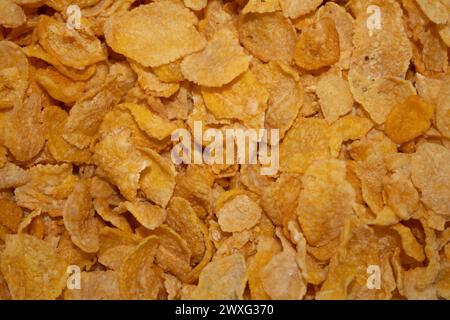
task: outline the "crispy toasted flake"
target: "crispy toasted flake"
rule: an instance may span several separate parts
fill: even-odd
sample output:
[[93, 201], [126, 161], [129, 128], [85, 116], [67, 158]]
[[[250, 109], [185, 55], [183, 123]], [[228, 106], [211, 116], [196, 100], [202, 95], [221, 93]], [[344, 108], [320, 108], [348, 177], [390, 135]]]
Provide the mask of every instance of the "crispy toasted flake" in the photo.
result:
[[206, 47], [203, 51], [193, 54], [183, 59], [181, 66], [181, 70], [185, 78], [200, 85], [210, 87], [219, 87], [230, 82], [248, 69], [250, 58], [244, 51], [235, 35], [229, 29], [220, 29], [208, 43]]
[[328, 143], [329, 137], [329, 126], [325, 120], [316, 118], [298, 118], [296, 122], [287, 134], [280, 147], [280, 169], [282, 172], [299, 173], [304, 173], [310, 164], [316, 160], [325, 159], [330, 156], [330, 151]]
[[0, 25], [1, 25], [7, 28], [16, 28], [24, 24], [26, 20], [26, 16], [22, 8], [13, 1], [11, 0], [4, 0], [0, 2]]
[[204, 37], [194, 28], [197, 21], [196, 16], [179, 1], [163, 0], [138, 7], [122, 15], [110, 18], [105, 25], [105, 35], [107, 43], [117, 52], [121, 53], [147, 67], [155, 67], [172, 62], [180, 58], [204, 48], [206, 44]]
[[265, 62], [272, 61], [281, 61], [289, 63], [293, 60], [296, 40], [296, 34], [294, 28], [288, 19], [283, 16], [279, 11], [272, 13], [251, 13], [246, 15], [241, 18], [239, 26], [239, 38], [244, 47], [252, 53], [256, 57]]
[[193, 290], [191, 299], [232, 300], [243, 299], [243, 295], [247, 280], [246, 269], [246, 264], [242, 255], [238, 254], [234, 254], [227, 257], [221, 258], [214, 261], [207, 265], [200, 274], [198, 286]]
[[8, 285], [11, 295], [13, 299], [24, 299], [28, 300], [43, 299], [55, 299], [59, 296], [66, 285], [66, 270], [67, 264], [62, 258], [56, 254], [54, 249], [49, 242], [41, 240], [29, 235], [11, 235], [6, 240], [6, 248], [2, 255], [0, 267], [2, 273]]

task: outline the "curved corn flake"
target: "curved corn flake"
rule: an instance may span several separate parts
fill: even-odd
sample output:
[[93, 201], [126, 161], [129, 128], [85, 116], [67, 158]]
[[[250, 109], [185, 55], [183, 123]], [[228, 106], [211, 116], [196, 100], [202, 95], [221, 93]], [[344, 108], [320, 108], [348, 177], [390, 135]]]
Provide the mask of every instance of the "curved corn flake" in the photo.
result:
[[27, 57], [33, 57], [44, 61], [49, 64], [53, 65], [60, 73], [69, 78], [75, 81], [83, 81], [87, 80], [92, 77], [95, 73], [97, 69], [95, 64], [92, 65], [82, 70], [78, 70], [64, 65], [60, 63], [57, 59], [42, 49], [42, 48], [39, 44], [35, 44], [23, 48], [23, 51]]
[[180, 234], [181, 237], [187, 241], [189, 247], [192, 252], [192, 264], [196, 264], [200, 262], [205, 255], [208, 246], [210, 246], [207, 229], [203, 222], [199, 219], [188, 201], [179, 197], [173, 197], [168, 205], [167, 214], [167, 225]]
[[97, 138], [99, 128], [106, 114], [111, 110], [118, 99], [116, 95], [112, 90], [104, 89], [90, 99], [77, 101], [77, 102], [71, 109], [66, 123], [64, 127], [64, 132], [63, 136], [65, 140], [77, 147], [83, 149], [93, 145]]
[[7, 162], [4, 166], [0, 168], [0, 189], [4, 189], [20, 187], [22, 185], [26, 184], [30, 179], [29, 172], [25, 170], [11, 162]]
[[[317, 294], [316, 299], [321, 300], [360, 299], [366, 300], [373, 299], [390, 299], [396, 286], [393, 270], [390, 261], [397, 246], [395, 240], [392, 236], [380, 234], [365, 225], [351, 231], [347, 239], [338, 250], [330, 262], [328, 276]], [[380, 267], [380, 289], [376, 290], [369, 289], [367, 285], [368, 281], [368, 268], [373, 265]]]
[[151, 149], [145, 148], [141, 149], [143, 153], [150, 161], [149, 167], [143, 171], [139, 184], [141, 189], [145, 193], [146, 198], [150, 200], [164, 208], [166, 207], [173, 193], [175, 186], [176, 171], [171, 160], [163, 157]]
[[66, 289], [64, 293], [64, 300], [116, 300], [120, 299], [119, 288], [118, 273], [114, 271], [109, 270], [107, 271], [102, 271], [82, 272], [80, 275], [80, 289]]
[[16, 160], [22, 161], [26, 161], [30, 160], [38, 154], [43, 147], [45, 142], [44, 129], [41, 120], [41, 100], [40, 96], [36, 94], [32, 94], [24, 103], [19, 103], [10, 111], [6, 115], [4, 131], [4, 143]]
[[21, 48], [14, 43], [7, 41], [0, 41], [0, 109], [9, 108], [19, 104], [22, 105], [25, 92], [29, 84], [29, 65], [25, 55], [22, 53]]
[[130, 130], [123, 129], [117, 132], [112, 133], [103, 138], [95, 147], [94, 161], [100, 168], [106, 172], [113, 183], [117, 186], [124, 197], [129, 200], [134, 200], [139, 186], [139, 181], [143, 170], [151, 166], [152, 161], [137, 150], [132, 140]]
[[331, 124], [332, 123], [339, 119], [339, 117], [348, 113], [352, 110], [353, 102], [353, 97], [348, 82], [341, 78], [337, 73], [329, 72], [322, 76], [317, 84], [316, 93], [319, 99], [322, 112], [326, 121]]
[[439, 215], [450, 216], [450, 194], [448, 191], [450, 188], [450, 172], [448, 164], [450, 160], [450, 151], [441, 145], [430, 143], [423, 143], [418, 146], [416, 153], [412, 155], [411, 170], [411, 177], [414, 184], [422, 193], [421, 201]]
[[352, 41], [354, 20], [352, 16], [341, 6], [333, 2], [327, 2], [325, 5], [321, 6], [317, 12], [318, 18], [330, 18], [334, 22], [339, 36], [340, 58], [338, 64], [342, 69], [349, 69], [350, 65], [350, 61], [353, 49], [353, 45]]
[[338, 160], [326, 160], [313, 163], [308, 169], [302, 179], [303, 187], [299, 197], [297, 211], [298, 219], [308, 243], [313, 246], [320, 247], [336, 241], [339, 237], [343, 228], [345, 220], [351, 217], [353, 213], [352, 208], [355, 201], [355, 192], [352, 186], [346, 179], [346, 169], [345, 162]]
[[61, 216], [65, 201], [72, 191], [78, 179], [72, 172], [72, 165], [68, 164], [60, 165], [38, 165], [33, 167], [28, 171], [31, 178], [27, 183], [15, 189], [15, 199], [19, 206], [27, 208], [31, 210], [41, 210], [53, 216]]
[[443, 42], [440, 37], [436, 30], [431, 29], [425, 32], [420, 33], [418, 37], [421, 45], [421, 51], [415, 48], [414, 52], [414, 63], [418, 71], [423, 73], [432, 75], [438, 73], [444, 73], [448, 71], [449, 64], [448, 59], [447, 46]]
[[35, 78], [38, 84], [42, 86], [47, 92], [51, 97], [57, 100], [68, 104], [73, 103], [79, 100], [85, 88], [85, 83], [81, 82], [77, 82], [70, 79], [62, 75], [54, 69], [49, 67], [45, 69], [37, 69], [35, 73]]
[[156, 205], [154, 205], [146, 201], [137, 201], [131, 202], [127, 201], [122, 204], [136, 219], [141, 225], [150, 230], [152, 230], [160, 226], [166, 219], [167, 214], [166, 210]]
[[243, 299], [244, 290], [247, 282], [246, 265], [244, 258], [241, 254], [234, 254], [229, 256], [215, 260], [207, 265], [200, 274], [198, 285], [193, 290], [191, 298], [196, 300], [200, 299], [211, 300], [232, 300]]
[[282, 172], [297, 173], [304, 173], [310, 164], [316, 160], [327, 159], [330, 155], [330, 150], [328, 144], [329, 136], [330, 132], [328, 124], [325, 120], [317, 118], [303, 118], [299, 117], [292, 127], [287, 133], [283, 141], [280, 146], [280, 169]]
[[66, 230], [60, 237], [56, 251], [69, 265], [76, 265], [80, 267], [80, 270], [84, 268], [89, 269], [97, 260], [94, 254], [90, 253], [86, 253], [79, 248], [71, 241], [70, 236]]
[[437, 292], [438, 295], [443, 298], [449, 300], [450, 298], [450, 267], [448, 263], [447, 264], [443, 266], [441, 271], [440, 272], [438, 277], [436, 286]]
[[105, 226], [101, 229], [99, 234], [100, 238], [100, 248], [97, 254], [100, 256], [108, 250], [113, 248], [117, 246], [127, 245], [128, 246], [135, 246], [140, 242], [141, 238], [135, 234], [118, 229]]
[[75, 29], [68, 28], [65, 23], [56, 20], [42, 14], [36, 27], [39, 43], [45, 50], [56, 58], [63, 65], [77, 69], [82, 70], [91, 65], [106, 59], [107, 55], [98, 38], [92, 35], [82, 31], [80, 32]]
[[107, 200], [103, 198], [97, 198], [93, 200], [94, 208], [98, 215], [105, 221], [110, 223], [117, 228], [126, 232], [133, 232], [128, 222], [125, 217], [116, 213], [110, 208]]
[[439, 97], [437, 98], [436, 111], [436, 125], [437, 129], [441, 132], [441, 134], [447, 138], [450, 138], [450, 88], [449, 79], [447, 78], [446, 82], [442, 86], [439, 92]]
[[218, 218], [218, 222], [222, 230], [226, 232], [239, 232], [251, 228], [257, 224], [261, 217], [262, 210], [260, 206], [249, 197], [245, 195], [237, 195], [237, 196], [228, 201], [221, 206], [216, 213]]
[[291, 69], [285, 70], [285, 65], [280, 64], [273, 62], [269, 62], [271, 63], [258, 65], [252, 69], [258, 81], [266, 87], [270, 95], [268, 102], [268, 107], [266, 113], [266, 128], [276, 128], [280, 130], [280, 139], [284, 136], [286, 132], [293, 124], [303, 103], [303, 88], [300, 82], [296, 78], [296, 74], [290, 73]]
[[393, 108], [386, 120], [385, 127], [385, 131], [388, 137], [394, 142], [400, 144], [411, 140], [423, 134], [427, 131], [431, 124], [430, 122], [434, 114], [434, 107], [424, 101], [418, 96], [410, 96], [403, 102], [393, 107]]
[[61, 161], [79, 163], [89, 163], [91, 159], [91, 154], [89, 150], [82, 150], [70, 144], [62, 137], [66, 123], [67, 123], [68, 115], [64, 110], [56, 106], [48, 106], [43, 110], [42, 115], [43, 120], [46, 130], [47, 147], [49, 152], [56, 161]]
[[293, 0], [280, 0], [280, 5], [282, 9], [284, 16], [294, 19], [312, 12], [322, 4], [323, 0], [305, 0], [301, 1]]
[[251, 58], [244, 51], [235, 35], [229, 29], [222, 29], [216, 33], [208, 43], [204, 50], [184, 58], [181, 64], [181, 70], [185, 78], [200, 85], [210, 87], [219, 87], [230, 82], [248, 69], [249, 63]]
[[288, 221], [295, 219], [298, 202], [298, 197], [300, 193], [302, 185], [300, 176], [295, 174], [286, 174], [282, 173], [276, 182], [268, 186], [261, 195], [261, 205], [267, 215], [275, 226], [281, 226], [286, 225]]
[[145, 67], [155, 67], [169, 63], [187, 55], [200, 50], [204, 48], [206, 44], [204, 37], [194, 28], [197, 22], [196, 16], [179, 1], [164, 0], [140, 6], [122, 15], [110, 18], [105, 25], [105, 36], [107, 43], [111, 46], [113, 50], [126, 56], [138, 62]]
[[403, 248], [406, 254], [411, 257], [421, 262], [425, 260], [425, 255], [422, 247], [418, 241], [417, 241], [412, 232], [409, 228], [401, 224], [397, 224], [392, 227], [398, 234], [401, 238]]
[[370, 119], [356, 116], [354, 115], [347, 115], [337, 120], [330, 128], [331, 133], [330, 136], [330, 149], [332, 157], [338, 157], [341, 147], [342, 143], [349, 140], [357, 140], [365, 137], [368, 132], [372, 129], [373, 123]]
[[445, 24], [450, 18], [450, 4], [445, 0], [416, 0], [420, 7], [430, 20], [437, 24]]
[[205, 8], [207, 4], [207, 0], [183, 0], [185, 6], [193, 10], [197, 11], [201, 10]]
[[289, 63], [293, 60], [296, 40], [296, 33], [294, 28], [288, 19], [279, 12], [261, 14], [257, 13], [251, 13], [242, 17], [239, 23], [239, 38], [244, 47], [252, 53], [257, 58], [265, 62], [272, 61], [281, 61]]
[[35, 300], [36, 299], [55, 299], [59, 296], [66, 285], [66, 270], [67, 264], [61, 257], [56, 254], [54, 249], [49, 242], [41, 240], [29, 235], [11, 235], [6, 238], [6, 247], [2, 255], [0, 267], [2, 273], [5, 279], [8, 284], [9, 290], [13, 299]]
[[[402, 16], [402, 11], [397, 1], [387, 0], [375, 0], [369, 1], [361, 2], [361, 11], [357, 14], [354, 28], [353, 41], [354, 48], [351, 61], [351, 66], [350, 70], [360, 74], [364, 78], [368, 80], [391, 77], [397, 77], [403, 79], [408, 68], [412, 57], [412, 50], [410, 42], [405, 31]], [[377, 6], [380, 11], [380, 28], [368, 28], [367, 26], [369, 19], [373, 19], [373, 11], [368, 8], [370, 5]]]
[[15, 3], [14, 1], [10, 0], [2, 0], [0, 3], [0, 25], [6, 28], [16, 28], [22, 26], [26, 21], [26, 16], [22, 8]]
[[99, 220], [95, 217], [88, 183], [85, 181], [81, 181], [76, 184], [71, 194], [66, 201], [63, 211], [63, 216], [64, 224], [70, 235], [71, 239], [79, 248], [88, 253], [99, 251], [99, 231], [100, 227]]
[[178, 60], [173, 62], [156, 67], [153, 68], [153, 70], [154, 74], [158, 77], [160, 81], [165, 82], [180, 82], [184, 80], [184, 78], [183, 74], [181, 70], [181, 62], [182, 61]]
[[23, 211], [14, 201], [6, 199], [0, 199], [0, 225], [1, 225], [9, 229], [13, 233], [17, 232], [18, 228], [23, 216]]
[[301, 300], [306, 292], [306, 283], [305, 283], [300, 270], [296, 262], [295, 257], [292, 253], [284, 251], [274, 255], [271, 259], [260, 272], [260, 276], [262, 280], [263, 288], [272, 299], [277, 300]]
[[161, 117], [154, 113], [147, 107], [142, 105], [131, 103], [124, 103], [117, 106], [119, 108], [126, 109], [130, 111], [139, 127], [142, 130], [151, 137], [159, 140], [163, 140], [171, 135], [173, 131], [177, 129], [177, 125]]
[[264, 121], [264, 113], [266, 109], [269, 95], [265, 87], [259, 82], [251, 71], [247, 71], [242, 75], [237, 78], [230, 83], [220, 88], [208, 88], [202, 87], [202, 94], [206, 107], [216, 118], [223, 119], [237, 119], [242, 121], [248, 127], [262, 129]]
[[365, 160], [374, 155], [378, 155], [383, 156], [391, 154], [397, 153], [397, 145], [381, 132], [373, 129], [367, 135], [351, 144], [348, 149], [351, 156], [354, 160]]
[[164, 225], [150, 232], [150, 234], [158, 237], [160, 244], [157, 250], [155, 258], [156, 258], [155, 263], [165, 271], [170, 273], [183, 280], [185, 279], [191, 270], [190, 262], [191, 256], [191, 251], [188, 246], [188, 244], [176, 231]]
[[320, 19], [303, 30], [297, 41], [294, 54], [295, 58], [295, 63], [300, 67], [307, 70], [314, 70], [331, 65], [339, 61], [340, 55], [339, 36], [334, 23], [330, 18], [325, 17]]
[[409, 81], [394, 77], [380, 78], [374, 81], [369, 80], [368, 78], [351, 70], [349, 74], [349, 82], [351, 91], [356, 101], [360, 103], [369, 114], [372, 119], [378, 124], [383, 124], [394, 106], [403, 102], [404, 100], [412, 95], [416, 95], [416, 91], [411, 82]]
[[130, 65], [133, 70], [137, 75], [137, 80], [141, 88], [143, 89], [145, 93], [158, 97], [163, 97], [167, 98], [173, 95], [179, 90], [180, 86], [178, 83], [167, 83], [163, 82], [157, 77], [152, 69], [148, 67], [144, 67], [138, 63], [131, 61]]
[[186, 168], [186, 171], [178, 173], [176, 177], [176, 184], [174, 192], [174, 196], [183, 198], [190, 202], [190, 204], [198, 217], [203, 218], [211, 211], [212, 188], [214, 183], [215, 178], [212, 172], [204, 167], [195, 165], [191, 165]]
[[100, 256], [99, 254], [98, 262], [105, 266], [105, 267], [109, 268], [113, 270], [119, 270], [121, 265], [134, 248], [134, 246], [130, 245], [118, 245], [104, 251]]
[[242, 14], [253, 13], [263, 13], [279, 11], [281, 10], [280, 4], [278, 0], [249, 0], [245, 6], [242, 10]]
[[154, 264], [155, 255], [159, 246], [159, 239], [155, 236], [149, 236], [140, 242], [138, 246], [129, 254], [121, 266], [119, 272], [119, 280], [120, 296], [124, 299], [133, 299], [146, 300], [157, 299], [160, 293], [163, 289], [163, 285], [161, 277], [161, 271], [156, 268]]
[[263, 282], [262, 271], [266, 265], [270, 262], [275, 255], [281, 251], [281, 247], [279, 243], [274, 239], [270, 237], [265, 236], [261, 236], [258, 240], [257, 251], [255, 255], [250, 258], [248, 266], [248, 281], [251, 297], [252, 299], [257, 300], [267, 300], [271, 298], [266, 292], [263, 286]]

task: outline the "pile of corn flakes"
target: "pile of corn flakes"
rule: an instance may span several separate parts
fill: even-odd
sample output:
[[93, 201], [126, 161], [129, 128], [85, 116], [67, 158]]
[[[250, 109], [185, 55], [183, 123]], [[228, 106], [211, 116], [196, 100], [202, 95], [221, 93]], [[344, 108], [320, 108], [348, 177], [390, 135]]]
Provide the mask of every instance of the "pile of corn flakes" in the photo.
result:
[[[450, 8], [449, 0], [157, 0], [0, 0], [0, 299], [450, 299], [450, 74], [449, 70]], [[200, 121], [204, 128], [263, 128], [280, 130], [278, 173], [262, 176], [260, 164], [173, 164], [171, 133], [181, 128], [193, 131], [193, 122]]]

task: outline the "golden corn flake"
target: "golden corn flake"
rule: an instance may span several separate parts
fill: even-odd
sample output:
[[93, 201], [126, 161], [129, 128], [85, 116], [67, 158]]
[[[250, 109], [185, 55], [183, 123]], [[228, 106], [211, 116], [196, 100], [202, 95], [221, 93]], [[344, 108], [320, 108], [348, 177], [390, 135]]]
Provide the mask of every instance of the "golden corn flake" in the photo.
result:
[[137, 75], [137, 80], [141, 88], [148, 94], [159, 97], [168, 97], [172, 96], [175, 92], [179, 90], [179, 83], [166, 83], [161, 81], [154, 73], [150, 67], [144, 67], [138, 63], [134, 62], [130, 62], [131, 67]]
[[273, 300], [301, 300], [306, 292], [306, 284], [303, 279], [301, 272], [296, 262], [294, 254], [284, 251], [273, 256], [272, 258], [261, 271], [260, 276], [262, 280], [262, 284], [265, 291]]
[[136, 219], [141, 225], [150, 230], [152, 230], [160, 226], [166, 219], [167, 214], [166, 210], [156, 205], [154, 205], [146, 201], [138, 201], [132, 202], [126, 201], [123, 205]]
[[4, 131], [4, 143], [16, 160], [23, 161], [27, 161], [38, 155], [45, 143], [44, 130], [41, 120], [41, 98], [36, 94], [32, 94], [23, 104], [19, 103], [10, 111], [6, 115]]
[[329, 123], [335, 122], [339, 117], [348, 113], [352, 110], [353, 103], [353, 99], [348, 82], [344, 80], [337, 74], [331, 73], [327, 73], [321, 77], [317, 85], [316, 91], [325, 120]]
[[0, 168], [0, 189], [16, 188], [27, 183], [30, 179], [29, 172], [25, 170], [11, 162], [7, 162], [5, 165]]
[[110, 223], [114, 226], [121, 230], [128, 232], [133, 232], [126, 218], [123, 216], [113, 211], [109, 206], [108, 201], [104, 198], [94, 198], [93, 203], [96, 213], [105, 221]]
[[249, 63], [251, 58], [244, 51], [235, 35], [229, 29], [220, 29], [208, 43], [205, 49], [199, 52], [184, 58], [181, 64], [181, 70], [185, 78], [200, 85], [210, 87], [219, 87], [230, 82], [248, 69]]
[[338, 64], [342, 69], [349, 69], [350, 65], [350, 61], [353, 49], [353, 45], [352, 41], [354, 20], [351, 14], [348, 13], [344, 8], [333, 2], [328, 2], [319, 8], [317, 12], [318, 18], [330, 18], [334, 23], [339, 36], [340, 57]]
[[173, 123], [155, 114], [148, 108], [142, 105], [135, 104], [131, 103], [125, 103], [117, 106], [119, 108], [126, 109], [130, 111], [141, 130], [142, 130], [151, 137], [159, 140], [163, 140], [171, 135], [173, 131], [177, 129], [177, 126]]
[[262, 128], [264, 121], [264, 113], [267, 107], [267, 103], [269, 95], [263, 84], [259, 83], [255, 76], [251, 71], [247, 71], [232, 82], [220, 88], [202, 88], [202, 95], [207, 108], [216, 118], [223, 119], [237, 119], [242, 121], [247, 127], [254, 128]]
[[201, 10], [206, 7], [207, 3], [207, 0], [183, 0], [185, 6], [193, 10], [197, 11]]
[[146, 198], [163, 207], [166, 207], [173, 193], [175, 186], [176, 171], [171, 160], [163, 157], [151, 149], [147, 148], [142, 150], [142, 152], [150, 161], [149, 168], [143, 171], [140, 181], [140, 189], [145, 193]]
[[266, 127], [279, 129], [280, 137], [283, 137], [286, 132], [293, 124], [303, 103], [303, 87], [296, 77], [296, 73], [285, 65], [274, 62], [270, 62], [267, 64], [256, 65], [252, 70], [259, 82], [265, 86], [269, 93], [268, 107], [266, 113]]
[[345, 220], [352, 215], [352, 209], [355, 199], [355, 192], [352, 186], [346, 179], [346, 171], [345, 162], [337, 160], [327, 160], [315, 162], [311, 165], [306, 172], [302, 180], [303, 184], [303, 189], [300, 194], [297, 211], [298, 219], [307, 240], [309, 244], [319, 247], [337, 240], [343, 228]]
[[412, 155], [411, 170], [411, 177], [415, 186], [420, 189], [422, 196], [421, 201], [436, 213], [440, 215], [446, 216], [450, 215], [449, 199], [450, 194], [448, 191], [450, 187], [450, 174], [448, 165], [446, 165], [450, 159], [450, 152], [444, 147], [440, 145], [431, 143], [423, 143], [418, 146], [416, 153]]
[[35, 300], [40, 299], [48, 300], [57, 298], [62, 292], [66, 285], [66, 271], [67, 263], [59, 256], [55, 252], [54, 248], [48, 242], [41, 240], [29, 235], [9, 235], [6, 240], [6, 247], [2, 255], [0, 269], [8, 285], [9, 290], [13, 299]]
[[247, 282], [246, 265], [244, 258], [241, 254], [235, 254], [215, 260], [207, 265], [200, 274], [199, 280], [198, 284], [192, 292], [191, 299], [222, 300], [232, 300], [243, 299], [244, 290]]
[[6, 28], [16, 28], [24, 24], [26, 20], [26, 16], [24, 12], [21, 7], [17, 5], [14, 1], [10, 0], [3, 0], [0, 4], [0, 25]]
[[161, 275], [163, 273], [153, 264], [159, 243], [157, 236], [151, 236], [141, 241], [141, 242], [135, 249], [130, 252], [120, 268], [119, 273], [119, 283], [120, 295], [122, 299], [137, 299], [148, 300], [157, 299], [162, 292], [163, 286]]
[[38, 165], [33, 167], [28, 171], [31, 178], [27, 183], [15, 189], [15, 199], [20, 206], [32, 210], [41, 210], [48, 213], [52, 216], [61, 216], [65, 201], [72, 192], [75, 185], [78, 180], [77, 176], [73, 175], [72, 170], [72, 165], [68, 164], [63, 164], [59, 165]]
[[85, 150], [79, 149], [69, 143], [62, 137], [66, 123], [67, 123], [68, 115], [64, 110], [56, 106], [48, 106], [43, 110], [42, 115], [43, 121], [46, 128], [46, 132], [47, 146], [48, 150], [54, 159], [58, 161], [67, 161], [77, 163], [89, 163], [91, 159], [91, 154], [89, 150], [83, 149]]
[[442, 0], [416, 0], [420, 7], [430, 20], [437, 24], [445, 24], [450, 19], [449, 15], [450, 15], [449, 11], [450, 11], [449, 5], [448, 1]]
[[110, 18], [105, 25], [105, 37], [107, 42], [113, 50], [126, 56], [136, 61], [146, 67], [155, 67], [172, 62], [180, 58], [204, 48], [206, 44], [204, 37], [194, 28], [198, 20], [196, 16], [179, 1], [163, 0], [138, 7], [120, 16]]
[[396, 143], [400, 144], [411, 140], [421, 135], [427, 131], [430, 126], [430, 121], [434, 113], [434, 107], [425, 102], [418, 96], [410, 96], [402, 103], [394, 107], [386, 119], [385, 131], [389, 138]]
[[400, 78], [389, 77], [387, 78], [382, 78], [372, 81], [361, 74], [354, 72], [351, 70], [349, 74], [349, 82], [351, 91], [355, 100], [360, 103], [370, 116], [372, 120], [379, 124], [383, 124], [394, 106], [401, 103], [407, 98], [412, 95], [416, 95], [416, 91], [411, 82]]
[[121, 265], [132, 250], [134, 250], [134, 245], [118, 245], [113, 247], [106, 250], [99, 256], [98, 261], [100, 263], [106, 267], [113, 270], [119, 270]]
[[182, 61], [178, 60], [173, 62], [156, 67], [153, 68], [153, 71], [159, 79], [160, 81], [165, 82], [180, 82], [184, 80], [184, 78], [183, 74], [181, 70], [181, 62]]
[[87, 100], [79, 100], [71, 109], [66, 123], [64, 127], [64, 131], [63, 138], [75, 146], [81, 149], [84, 149], [90, 146], [96, 141], [99, 128], [106, 113], [111, 110], [113, 106], [117, 101], [115, 93], [110, 90], [106, 89], [96, 94], [95, 96]]
[[306, 0], [302, 1], [290, 0], [280, 0], [280, 5], [282, 9], [284, 16], [291, 18], [297, 18], [301, 16], [305, 15], [313, 11], [322, 4], [323, 0]]
[[249, 0], [245, 6], [242, 10], [243, 15], [244, 14], [251, 13], [264, 13], [271, 12], [280, 11], [281, 9], [279, 1], [275, 0]]
[[39, 39], [39, 43], [48, 53], [52, 55], [63, 65], [77, 69], [82, 70], [95, 63], [106, 59], [106, 52], [98, 38], [93, 35], [68, 28], [65, 23], [58, 21], [47, 16], [41, 16], [37, 26], [37, 35]]
[[64, 224], [70, 235], [73, 242], [82, 250], [89, 253], [98, 251], [99, 247], [99, 233], [100, 229], [99, 220], [94, 215], [94, 211], [92, 202], [89, 191], [89, 187], [86, 181], [81, 181], [74, 187], [73, 191], [66, 201], [63, 211]]
[[280, 146], [280, 169], [282, 172], [299, 173], [304, 173], [312, 162], [316, 160], [325, 159], [330, 156], [330, 149], [328, 143], [330, 131], [327, 123], [325, 120], [316, 118], [298, 118], [291, 129], [289, 130]]
[[279, 11], [272, 13], [253, 13], [247, 14], [241, 18], [239, 25], [239, 38], [244, 47], [252, 53], [256, 57], [264, 62], [273, 61], [282, 61], [287, 63], [291, 62], [294, 56], [294, 51], [296, 40], [296, 34], [294, 28], [288, 19], [283, 16]]
[[436, 110], [436, 126], [440, 133], [447, 138], [450, 138], [450, 86], [447, 78], [447, 82], [443, 84], [440, 90], [439, 95], [437, 99]]
[[218, 222], [222, 230], [226, 232], [239, 232], [251, 228], [257, 224], [261, 216], [262, 211], [259, 205], [256, 203], [249, 197], [245, 195], [237, 195], [237, 196], [223, 204], [220, 208], [216, 208], [216, 214], [218, 218]]
[[331, 65], [339, 61], [340, 56], [339, 37], [334, 22], [329, 18], [322, 18], [315, 23], [312, 24], [303, 30], [297, 41], [294, 54], [295, 58], [295, 63], [300, 67], [307, 70], [314, 70]]
[[402, 11], [398, 2], [389, 0], [360, 1], [361, 11], [357, 14], [354, 28], [353, 41], [354, 48], [351, 61], [351, 70], [362, 75], [364, 78], [369, 80], [390, 77], [396, 77], [403, 78], [409, 66], [412, 55], [412, 48], [404, 27], [402, 16]]
[[85, 88], [85, 84], [82, 82], [78, 82], [71, 80], [58, 72], [53, 68], [49, 67], [45, 69], [40, 69], [36, 70], [35, 77], [37, 83], [43, 87], [51, 97], [57, 100], [68, 104], [76, 102], [81, 96]]

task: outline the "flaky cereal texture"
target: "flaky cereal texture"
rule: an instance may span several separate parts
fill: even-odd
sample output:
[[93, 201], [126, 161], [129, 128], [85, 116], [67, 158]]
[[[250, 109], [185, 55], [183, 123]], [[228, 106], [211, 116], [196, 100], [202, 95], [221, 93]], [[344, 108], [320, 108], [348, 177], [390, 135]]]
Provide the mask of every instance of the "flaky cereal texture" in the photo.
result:
[[[0, 5], [0, 299], [134, 300], [139, 299], [327, 300], [332, 299], [450, 299], [450, 74], [449, 70], [450, 4], [445, 0], [356, 0], [334, 1], [310, 0], [167, 0], [152, 1], [50, 0], [1, 0]], [[224, 163], [175, 161], [173, 150], [193, 150], [193, 156], [224, 141], [215, 140], [228, 130], [277, 130], [278, 135], [261, 138], [256, 142], [269, 142], [278, 152], [276, 171], [264, 175], [265, 163], [242, 163], [232, 148], [225, 151], [232, 161]], [[199, 126], [215, 141], [198, 140], [196, 131]], [[174, 134], [184, 133], [182, 145], [176, 145]]]

